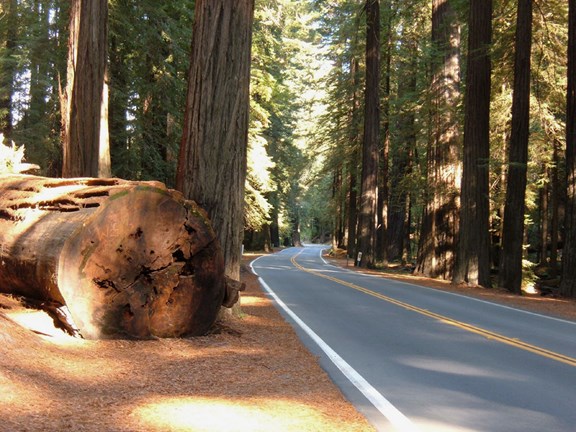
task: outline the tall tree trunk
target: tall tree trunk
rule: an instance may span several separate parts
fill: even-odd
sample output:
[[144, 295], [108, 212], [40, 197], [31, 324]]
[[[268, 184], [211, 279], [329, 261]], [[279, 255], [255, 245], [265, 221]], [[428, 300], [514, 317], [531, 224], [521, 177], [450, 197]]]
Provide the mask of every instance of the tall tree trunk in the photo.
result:
[[274, 191], [276, 192], [271, 193], [267, 198], [271, 204], [270, 219], [271, 217], [270, 232], [270, 239], [272, 247], [280, 247], [281, 243], [280, 235], [279, 222], [279, 201], [278, 197], [279, 191]]
[[349, 173], [348, 171], [349, 179], [348, 204], [348, 225], [347, 229], [348, 233], [347, 242], [347, 252], [348, 256], [353, 257], [355, 252], [358, 215], [358, 202], [356, 165], [350, 163]]
[[380, 9], [379, 0], [367, 0], [365, 5], [367, 25], [366, 48], [366, 76], [365, 99], [364, 136], [362, 155], [362, 170], [358, 242], [358, 252], [363, 253], [360, 262], [361, 267], [373, 266], [375, 258], [375, 246], [377, 222], [378, 169], [379, 125], [380, 120], [379, 101], [380, 55]]
[[[343, 170], [340, 164], [336, 169], [333, 175], [333, 181], [332, 200], [335, 204], [333, 232], [332, 235], [332, 248], [335, 249], [339, 248], [342, 244], [344, 233], [344, 222], [343, 220], [344, 206], [342, 198], [342, 187], [343, 185], [342, 180]], [[323, 233], [319, 231], [320, 238], [320, 242], [322, 242]]]
[[432, 91], [433, 95], [432, 118], [432, 140], [428, 157], [428, 185], [430, 189], [423, 217], [417, 264], [415, 272], [429, 277], [440, 277], [447, 279], [451, 277], [454, 263], [455, 239], [458, 228], [459, 194], [461, 167], [459, 146], [460, 142], [460, 131], [458, 115], [458, 108], [460, 97], [460, 27], [451, 0], [434, 0], [432, 16], [432, 42], [437, 52], [433, 61]]
[[466, 282], [472, 285], [490, 286], [490, 270], [489, 203], [490, 96], [491, 88], [491, 70], [490, 51], [492, 28], [492, 0], [471, 0], [469, 14], [468, 59], [464, 130], [464, 150], [462, 179], [459, 239], [452, 282], [456, 284]]
[[499, 285], [514, 293], [521, 294], [525, 201], [527, 174], [527, 164], [529, 129], [530, 79], [530, 70], [532, 23], [532, 0], [519, 0], [518, 5], [515, 47], [514, 83], [512, 113], [512, 121], [508, 159], [508, 167], [507, 182], [502, 239], [502, 253], [500, 262]]
[[197, 0], [195, 7], [195, 17], [190, 64], [187, 99], [182, 139], [177, 170], [176, 186], [186, 197], [194, 200], [207, 210], [222, 246], [226, 265], [226, 275], [239, 281], [243, 222], [244, 189], [247, 159], [250, 57], [254, 0]]
[[566, 136], [566, 174], [567, 198], [565, 220], [565, 238], [563, 247], [562, 270], [562, 276], [560, 290], [564, 296], [576, 297], [576, 0], [569, 0], [568, 45], [568, 74]]
[[392, 36], [393, 32], [392, 25], [392, 11], [390, 1], [385, 1], [386, 26], [385, 47], [385, 63], [383, 80], [384, 80], [382, 107], [382, 133], [383, 139], [379, 165], [378, 184], [378, 219], [376, 253], [376, 260], [380, 262], [385, 266], [388, 264], [387, 248], [388, 240], [389, 194], [389, 164], [390, 142], [390, 98], [391, 88], [390, 81], [391, 77], [392, 51]]
[[358, 217], [358, 195], [357, 186], [359, 155], [359, 132], [360, 102], [359, 91], [358, 60], [353, 56], [350, 65], [350, 73], [352, 89], [352, 100], [350, 112], [350, 135], [349, 139], [351, 148], [350, 157], [348, 164], [349, 185], [348, 198], [348, 224], [347, 229], [348, 233], [347, 242], [347, 253], [349, 257], [354, 257], [356, 248]]
[[62, 116], [64, 135], [63, 167], [62, 172], [63, 177], [109, 177], [109, 146], [107, 133], [107, 125], [102, 124], [108, 120], [103, 115], [107, 115], [107, 88], [105, 84], [107, 58], [108, 18], [108, 0], [72, 0], [70, 8], [70, 29], [68, 57], [67, 87], [62, 106]]
[[[415, 56], [411, 56], [409, 59], [403, 60], [399, 66], [398, 81], [398, 99], [408, 101], [401, 106], [397, 121], [396, 132], [398, 139], [398, 144], [394, 146], [391, 153], [389, 206], [387, 244], [387, 254], [389, 260], [407, 259], [408, 255], [406, 249], [410, 247], [407, 239], [409, 235], [409, 203], [408, 188], [403, 179], [410, 178], [412, 167], [412, 160], [416, 144], [415, 117], [412, 101], [416, 92], [417, 78], [417, 62]], [[408, 52], [416, 52], [416, 43], [413, 38], [408, 39], [408, 34], [405, 29], [401, 37]]]
[[[549, 203], [549, 183], [546, 181], [540, 191], [540, 227], [539, 234], [540, 232], [539, 265], [546, 265], [548, 261], [547, 258], [547, 250], [549, 234], [548, 225]], [[543, 175], [548, 177], [551, 171], [547, 168], [545, 168]]]
[[553, 153], [553, 163], [551, 185], [551, 209], [552, 213], [550, 231], [550, 260], [551, 276], [556, 278], [558, 267], [559, 222], [559, 206], [561, 189], [558, 171], [559, 161], [559, 148], [560, 144], [558, 140], [554, 140]]

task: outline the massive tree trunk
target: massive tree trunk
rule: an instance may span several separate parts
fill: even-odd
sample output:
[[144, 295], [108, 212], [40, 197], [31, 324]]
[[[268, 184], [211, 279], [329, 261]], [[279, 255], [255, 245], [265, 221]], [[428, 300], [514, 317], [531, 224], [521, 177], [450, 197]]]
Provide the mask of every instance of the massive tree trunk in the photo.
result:
[[63, 177], [110, 177], [110, 163], [107, 118], [108, 109], [107, 88], [105, 81], [107, 60], [108, 18], [108, 0], [73, 0], [70, 7], [70, 29], [68, 59], [67, 88], [62, 105], [62, 117], [64, 133]]
[[[357, 186], [360, 143], [359, 142], [360, 135], [359, 128], [360, 106], [358, 64], [358, 60], [353, 56], [350, 63], [350, 79], [352, 91], [349, 119], [350, 122], [349, 127], [350, 132], [349, 139], [351, 149], [347, 165], [348, 177], [348, 193], [347, 206], [348, 210], [347, 227], [347, 256], [354, 257], [356, 249], [358, 218], [358, 193]], [[357, 42], [355, 37], [354, 42]]]
[[81, 334], [88, 338], [127, 337], [141, 338], [156, 337], [174, 337], [203, 334], [211, 327], [223, 302], [226, 288], [223, 272], [223, 257], [206, 214], [194, 202], [185, 200], [179, 192], [168, 189], [160, 182], [132, 182], [116, 179], [56, 179], [19, 175], [0, 177], [0, 290], [60, 306], [67, 305]]
[[559, 212], [560, 196], [565, 189], [561, 188], [561, 183], [559, 177], [559, 166], [560, 162], [559, 157], [560, 149], [559, 151], [560, 144], [558, 140], [554, 140], [553, 153], [553, 161], [551, 185], [551, 210], [552, 214], [551, 218], [550, 235], [550, 258], [549, 262], [551, 269], [551, 276], [555, 278], [557, 276], [558, 266], [559, 225]]
[[416, 273], [431, 277], [451, 278], [454, 263], [455, 241], [458, 229], [459, 193], [461, 171], [460, 142], [460, 131], [458, 109], [460, 98], [460, 28], [457, 15], [453, 5], [453, 0], [433, 0], [432, 41], [436, 53], [433, 60], [431, 123], [432, 133], [428, 156], [428, 183], [429, 191], [425, 211], [423, 215], [417, 262]]
[[452, 280], [456, 284], [464, 282], [473, 285], [490, 286], [490, 270], [489, 203], [489, 152], [491, 71], [490, 50], [492, 27], [492, 0], [472, 0], [470, 4], [469, 17], [468, 55], [464, 132], [464, 151], [461, 196], [460, 223], [459, 237], [454, 272]]
[[[417, 79], [417, 59], [414, 55], [408, 59], [404, 59], [399, 63], [398, 80], [398, 99], [405, 101], [399, 111], [396, 129], [397, 145], [393, 146], [391, 151], [390, 188], [388, 223], [387, 254], [389, 260], [404, 260], [408, 257], [410, 248], [409, 237], [409, 187], [405, 181], [411, 177], [413, 160], [416, 146], [415, 117], [413, 99], [416, 93]], [[416, 52], [417, 48], [416, 39], [408, 33], [407, 29], [403, 29], [401, 37], [406, 50], [411, 53]]]
[[194, 200], [208, 212], [218, 235], [224, 253], [227, 276], [239, 280], [243, 222], [244, 188], [247, 156], [251, 35], [254, 6], [254, 0], [196, 0], [195, 18], [188, 86], [187, 103], [177, 173], [176, 186], [186, 197]]
[[359, 266], [365, 267], [374, 265], [375, 258], [376, 232], [378, 219], [377, 215], [378, 175], [379, 121], [380, 117], [379, 104], [380, 54], [380, 6], [378, 0], [366, 0], [366, 15], [367, 25], [366, 48], [366, 75], [365, 98], [364, 137], [362, 155], [362, 166], [360, 208], [358, 234], [358, 252], [362, 254]]
[[388, 221], [389, 217], [389, 165], [390, 143], [390, 106], [391, 84], [392, 48], [393, 43], [392, 10], [390, 2], [384, 2], [386, 21], [385, 29], [386, 34], [384, 43], [386, 47], [385, 52], [384, 74], [383, 78], [384, 82], [382, 100], [382, 140], [379, 165], [378, 182], [378, 198], [377, 211], [378, 219], [376, 249], [376, 260], [386, 266], [389, 259], [388, 255], [389, 229]]
[[562, 276], [560, 290], [564, 296], [576, 297], [576, 0], [569, 0], [569, 17], [568, 30], [569, 34], [568, 45], [568, 80], [567, 103], [566, 140], [566, 172], [567, 202], [565, 218], [565, 239], [563, 247], [562, 268]]
[[513, 92], [512, 121], [508, 159], [508, 168], [502, 239], [502, 250], [499, 273], [499, 285], [515, 293], [521, 294], [524, 228], [525, 200], [527, 177], [527, 165], [529, 130], [530, 78], [530, 69], [532, 26], [532, 0], [519, 0], [518, 4], [515, 43], [514, 87]]

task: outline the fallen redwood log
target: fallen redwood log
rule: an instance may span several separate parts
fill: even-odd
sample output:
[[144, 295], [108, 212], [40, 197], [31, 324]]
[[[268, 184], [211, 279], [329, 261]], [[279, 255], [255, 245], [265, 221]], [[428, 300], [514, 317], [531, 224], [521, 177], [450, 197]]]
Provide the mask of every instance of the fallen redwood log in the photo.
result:
[[205, 212], [178, 192], [167, 188], [160, 182], [134, 182], [117, 179], [55, 179], [23, 175], [0, 176], [0, 292], [15, 294], [56, 305], [66, 305], [82, 336], [89, 338], [131, 337], [135, 338], [174, 337], [203, 334], [212, 326], [223, 303], [230, 304], [236, 298], [238, 286], [233, 284], [227, 299], [223, 259], [219, 244]]

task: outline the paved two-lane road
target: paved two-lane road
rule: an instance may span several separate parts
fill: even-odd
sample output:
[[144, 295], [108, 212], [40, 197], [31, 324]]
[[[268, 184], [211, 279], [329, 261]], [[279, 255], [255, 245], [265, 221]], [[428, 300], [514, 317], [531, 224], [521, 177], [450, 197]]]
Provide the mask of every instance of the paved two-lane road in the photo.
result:
[[277, 254], [261, 257], [253, 263], [253, 269], [311, 351], [320, 356], [321, 363], [341, 390], [379, 430], [527, 432], [576, 431], [576, 323], [542, 316], [454, 294], [354, 272], [328, 265], [321, 257], [321, 247], [290, 248]]

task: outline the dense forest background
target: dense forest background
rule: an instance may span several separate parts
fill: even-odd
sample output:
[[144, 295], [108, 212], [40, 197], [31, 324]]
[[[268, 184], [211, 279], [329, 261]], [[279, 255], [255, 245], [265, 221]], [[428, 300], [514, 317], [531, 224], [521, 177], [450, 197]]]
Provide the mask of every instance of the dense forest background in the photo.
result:
[[[576, 295], [574, 277], [562, 274], [563, 246], [570, 231], [571, 203], [566, 183], [572, 162], [567, 144], [568, 29], [569, 3], [564, 0], [534, 1], [394, 0], [256, 0], [252, 38], [251, 98], [243, 245], [250, 250], [310, 241], [329, 242], [356, 260], [361, 251], [360, 265], [377, 267], [400, 263], [423, 275], [487, 286], [500, 285], [516, 292], [532, 283], [537, 275], [567, 295]], [[195, 1], [109, 0], [108, 5], [108, 54], [109, 134], [112, 175], [128, 179], [156, 179], [174, 187], [184, 113]], [[61, 176], [63, 164], [61, 107], [66, 75], [69, 29], [69, 2], [60, 0], [5, 0], [0, 7], [0, 128], [6, 139], [26, 148], [26, 161], [39, 164], [43, 175]]]

